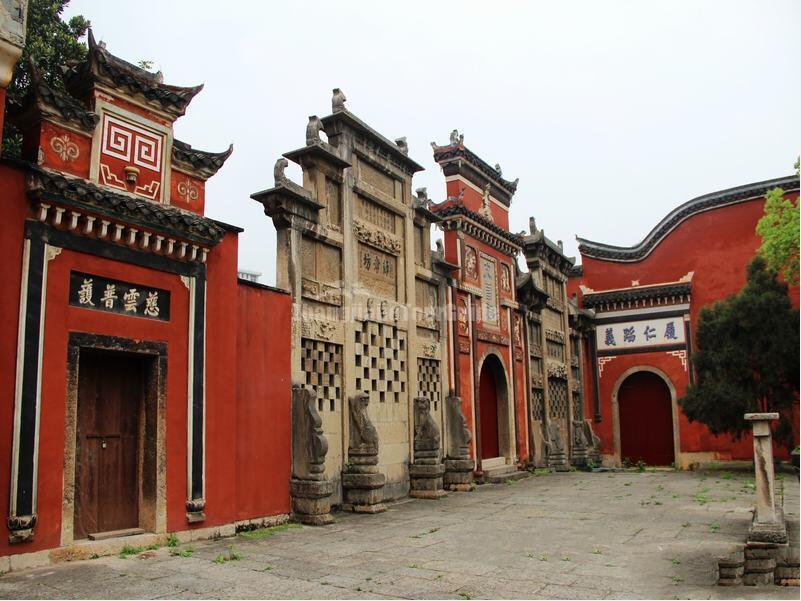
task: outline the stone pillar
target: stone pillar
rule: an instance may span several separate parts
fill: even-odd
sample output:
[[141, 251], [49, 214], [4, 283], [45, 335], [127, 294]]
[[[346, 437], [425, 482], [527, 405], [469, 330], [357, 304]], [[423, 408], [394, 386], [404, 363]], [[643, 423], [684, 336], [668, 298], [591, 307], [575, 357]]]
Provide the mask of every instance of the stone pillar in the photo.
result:
[[322, 431], [322, 420], [316, 408], [316, 394], [312, 389], [295, 384], [292, 389], [292, 477], [290, 481], [290, 489], [293, 519], [304, 524], [315, 525], [324, 525], [334, 522], [330, 512], [330, 497], [333, 491], [332, 483], [324, 477], [325, 459], [328, 449], [328, 443]]
[[745, 420], [752, 423], [753, 433], [756, 497], [756, 505], [753, 519], [748, 538], [749, 543], [758, 542], [782, 544], [787, 542], [787, 535], [783, 517], [782, 508], [776, 506], [774, 486], [774, 470], [770, 422], [778, 419], [778, 413], [750, 413], [745, 415]]
[[572, 452], [571, 456], [573, 465], [580, 467], [586, 466], [588, 457], [588, 446], [584, 430], [584, 423], [581, 419], [572, 421]]
[[414, 462], [409, 466], [410, 482], [410, 496], [417, 498], [437, 499], [448, 495], [443, 488], [443, 476], [445, 472], [445, 468], [441, 460], [440, 449], [441, 436], [439, 430], [430, 413], [430, 400], [425, 397], [416, 397], [414, 401]]
[[349, 435], [348, 462], [342, 476], [343, 495], [344, 495], [343, 509], [361, 513], [378, 513], [386, 510], [383, 500], [386, 476], [378, 471], [378, 433], [368, 414], [369, 395], [363, 392], [351, 397], [349, 404]]
[[462, 411], [462, 398], [450, 394], [445, 400], [445, 409], [447, 413], [447, 454], [444, 464], [445, 470], [443, 482], [446, 490], [466, 492], [471, 490], [472, 486], [475, 463], [470, 454], [471, 433], [466, 424], [466, 419]]

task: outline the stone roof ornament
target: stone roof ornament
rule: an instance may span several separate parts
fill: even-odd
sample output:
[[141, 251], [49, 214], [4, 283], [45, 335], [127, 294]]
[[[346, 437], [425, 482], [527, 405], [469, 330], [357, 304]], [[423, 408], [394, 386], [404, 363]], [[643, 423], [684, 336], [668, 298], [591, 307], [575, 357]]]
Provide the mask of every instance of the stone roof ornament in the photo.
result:
[[408, 155], [409, 151], [406, 136], [395, 139], [395, 143], [399, 148], [404, 155]]
[[334, 113], [341, 112], [346, 110], [345, 103], [347, 99], [345, 95], [340, 88], [334, 88], [332, 92], [333, 92], [332, 101], [332, 112]]
[[309, 122], [306, 129], [306, 145], [309, 146], [316, 144], [321, 143], [320, 132], [323, 128], [323, 124], [320, 118], [314, 114], [309, 117]]
[[463, 144], [464, 139], [464, 135], [459, 133], [457, 129], [453, 129], [450, 135], [450, 145], [459, 145]]
[[275, 186], [277, 187], [287, 182], [287, 177], [285, 174], [285, 170], [288, 166], [288, 159], [281, 157], [276, 162], [274, 166], [274, 176]]
[[533, 216], [529, 216], [529, 230], [531, 235], [535, 235], [537, 232], [536, 220]]
[[502, 177], [502, 169], [499, 163], [496, 163], [494, 167], [494, 168], [498, 175], [498, 177]]
[[429, 200], [426, 187], [422, 187], [415, 190], [417, 196], [420, 201], [429, 201]]

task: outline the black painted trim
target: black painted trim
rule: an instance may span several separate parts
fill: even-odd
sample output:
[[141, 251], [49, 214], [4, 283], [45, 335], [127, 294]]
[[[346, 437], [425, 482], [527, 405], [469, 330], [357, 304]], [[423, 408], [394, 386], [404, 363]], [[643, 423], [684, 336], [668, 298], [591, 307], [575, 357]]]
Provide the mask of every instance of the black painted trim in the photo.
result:
[[196, 276], [195, 285], [195, 301], [194, 316], [192, 382], [192, 414], [190, 418], [190, 426], [192, 430], [192, 446], [191, 469], [192, 478], [191, 489], [191, 499], [203, 499], [203, 472], [204, 440], [203, 434], [204, 428], [204, 367], [206, 275], [205, 268]]
[[689, 383], [694, 384], [695, 380], [693, 367], [692, 360], [692, 347], [691, 328], [690, 321], [686, 320], [684, 323], [685, 327], [685, 335], [687, 354], [687, 366]]
[[605, 317], [596, 317], [593, 321], [594, 324], [599, 325], [617, 323], [623, 323], [633, 321], [644, 321], [648, 319], [656, 319], [672, 317], [682, 317], [689, 313], [689, 308], [685, 309], [680, 309], [657, 312], [621, 316]]
[[26, 304], [26, 313], [24, 317], [23, 359], [17, 465], [16, 511], [15, 515], [34, 515], [34, 480], [35, 466], [38, 374], [39, 370], [39, 346], [42, 306], [41, 299], [45, 260], [45, 243], [42, 239], [30, 240]]
[[599, 424], [602, 420], [599, 386], [598, 359], [597, 345], [594, 332], [587, 338], [590, 345], [590, 350], [592, 365], [594, 388], [593, 393], [594, 415], [594, 422]]
[[682, 350], [686, 348], [684, 343], [677, 343], [679, 344], [664, 345], [660, 345], [648, 347], [642, 347], [598, 352], [598, 356], [602, 357], [649, 353], [656, 352], [660, 352]]

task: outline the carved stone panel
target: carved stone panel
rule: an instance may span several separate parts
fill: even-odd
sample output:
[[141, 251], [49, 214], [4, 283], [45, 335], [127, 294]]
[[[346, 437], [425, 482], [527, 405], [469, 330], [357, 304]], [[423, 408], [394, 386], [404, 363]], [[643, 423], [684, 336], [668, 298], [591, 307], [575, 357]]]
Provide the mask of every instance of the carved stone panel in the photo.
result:
[[434, 329], [438, 329], [438, 291], [437, 287], [425, 281], [420, 280], [416, 280], [415, 284], [416, 316], [417, 324], [423, 327]]
[[367, 288], [378, 295], [397, 300], [397, 257], [360, 242], [358, 246], [358, 265], [360, 282]]
[[398, 218], [395, 213], [383, 207], [377, 203], [363, 196], [355, 195], [357, 207], [357, 214], [359, 218], [380, 230], [395, 235], [397, 226], [396, 222]]
[[485, 324], [494, 325], [499, 325], [500, 321], [498, 302], [497, 261], [488, 255], [481, 254], [480, 258], [481, 268], [481, 280], [482, 296], [481, 300], [482, 320]]
[[302, 270], [301, 293], [304, 297], [331, 304], [341, 305], [341, 292], [340, 288], [342, 268], [341, 261], [341, 252], [339, 248], [309, 238], [303, 237], [301, 247], [301, 266]]

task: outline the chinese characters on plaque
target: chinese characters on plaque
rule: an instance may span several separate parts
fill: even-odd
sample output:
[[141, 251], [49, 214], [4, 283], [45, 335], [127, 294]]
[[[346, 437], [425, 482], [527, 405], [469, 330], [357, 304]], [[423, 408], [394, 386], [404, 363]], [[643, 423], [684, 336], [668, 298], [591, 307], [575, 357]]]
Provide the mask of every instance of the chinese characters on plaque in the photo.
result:
[[596, 328], [596, 336], [597, 348], [599, 352], [653, 346], [681, 345], [685, 344], [685, 333], [683, 316], [660, 318], [631, 322], [598, 324]]
[[483, 295], [481, 300], [482, 316], [482, 320], [486, 323], [497, 325], [499, 317], [498, 310], [497, 269], [497, 264], [494, 259], [482, 253], [480, 261], [481, 269], [481, 286]]
[[164, 321], [169, 321], [170, 305], [170, 291], [110, 279], [95, 275], [72, 271], [70, 275], [70, 283], [69, 304], [73, 306], [120, 314], [142, 317]]

